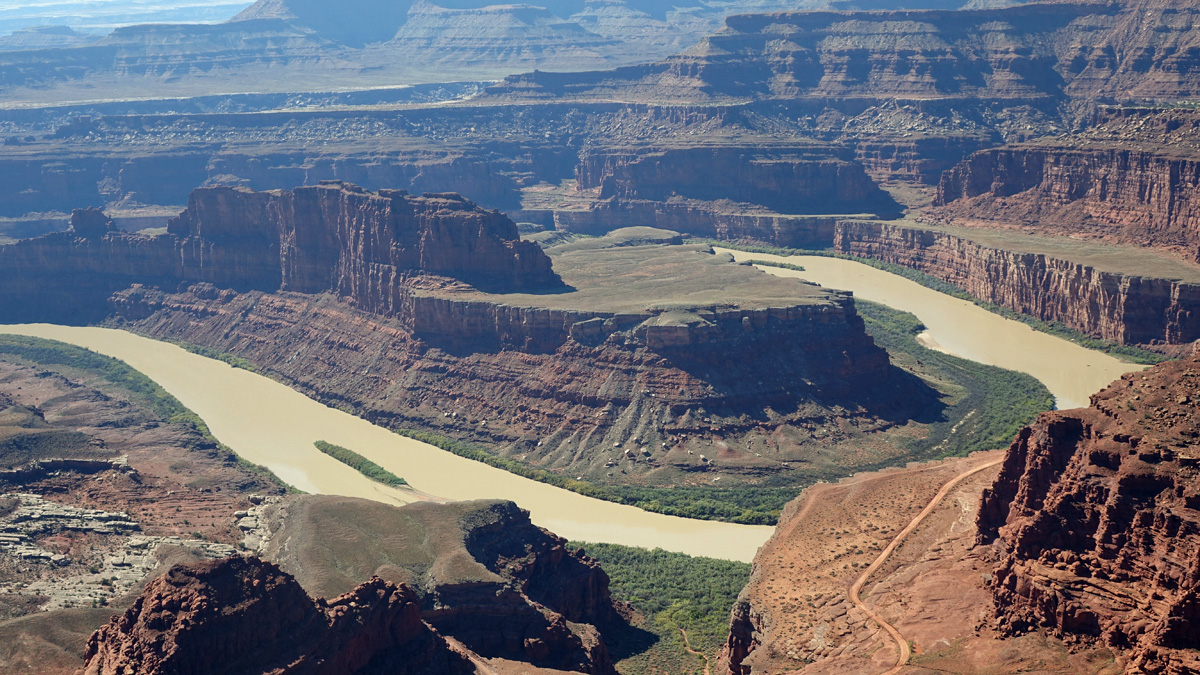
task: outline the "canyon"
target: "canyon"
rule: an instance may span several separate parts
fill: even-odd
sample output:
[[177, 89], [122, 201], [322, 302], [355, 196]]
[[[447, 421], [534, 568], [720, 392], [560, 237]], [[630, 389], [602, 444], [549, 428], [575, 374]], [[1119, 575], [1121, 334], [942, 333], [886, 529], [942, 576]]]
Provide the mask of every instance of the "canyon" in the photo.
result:
[[[97, 211], [76, 211], [74, 229], [2, 247], [6, 316], [45, 321], [99, 321], [248, 358], [317, 400], [349, 408], [372, 422], [394, 428], [416, 428], [487, 445], [492, 453], [559, 474], [613, 484], [710, 486], [717, 480], [756, 484], [775, 476], [789, 481], [834, 468], [818, 448], [902, 427], [919, 411], [941, 406], [939, 393], [924, 382], [901, 375], [865, 332], [850, 297], [734, 265], [704, 245], [682, 245], [675, 234], [643, 228], [546, 247], [518, 239], [514, 223], [449, 194], [370, 193], [350, 185], [329, 183], [288, 192], [258, 193], [235, 187], [196, 190], [187, 209], [158, 237], [119, 232]], [[903, 452], [900, 447], [873, 439], [864, 463]], [[729, 352], [744, 354], [737, 374], [719, 367]]]
[[194, 663], [208, 671], [258, 669], [264, 672], [512, 672], [531, 667], [600, 674], [613, 672], [601, 631], [624, 629], [626, 608], [609, 597], [608, 578], [595, 562], [529, 521], [529, 514], [508, 501], [491, 500], [394, 506], [353, 498], [287, 494], [274, 476], [238, 459], [208, 436], [206, 427], [177, 401], [119, 362], [59, 343], [6, 336], [0, 342], [0, 443], [4, 462], [0, 475], [0, 668], [8, 671], [115, 673], [134, 666], [141, 672], [175, 672]]
[[940, 181], [932, 218], [969, 225], [998, 227], [1148, 246], [1171, 251], [1195, 263], [1200, 245], [1195, 236], [1197, 218], [1193, 195], [1197, 179], [1196, 155], [1200, 117], [1194, 110], [1165, 108], [1106, 109], [1097, 114], [1097, 120], [1082, 133], [999, 147], [975, 153], [945, 174]]
[[[0, 39], [0, 318], [121, 328], [259, 371], [324, 404], [520, 475], [649, 511], [761, 524], [779, 520], [733, 610], [718, 673], [982, 672], [1183, 673], [1198, 669], [1195, 446], [1200, 240], [1196, 238], [1197, 8], [1185, 0], [1000, 4], [987, 2], [850, 3], [566, 2], [543, 7], [356, 0], [351, 12], [301, 0], [262, 0], [228, 23], [209, 26], [133, 26], [45, 51], [35, 34]], [[265, 471], [238, 463], [194, 418], [67, 365], [35, 362], [32, 343], [16, 343], [24, 355], [0, 358], [0, 527], [0, 669], [38, 663], [99, 673], [217, 659], [266, 671], [615, 672], [645, 616], [615, 600], [597, 561], [545, 529], [544, 507], [499, 500], [443, 503], [412, 488], [379, 492], [381, 503], [333, 495], [292, 495]], [[1004, 382], [1016, 410], [1038, 396], [1032, 379], [943, 360], [921, 322], [796, 279], [808, 258], [756, 258], [714, 249], [705, 239], [796, 248], [871, 262], [982, 303], [1118, 345], [1143, 347], [1180, 360], [1128, 375], [1091, 397], [1087, 408], [1045, 413], [999, 450], [1034, 411], [996, 438], [991, 383]], [[281, 637], [260, 653], [238, 642], [251, 622]], [[378, 461], [404, 475], [401, 452]]]
[[[896, 662], [896, 647], [873, 619], [851, 603], [845, 588], [888, 542], [900, 543], [864, 587], [865, 604], [891, 624], [913, 648], [907, 670], [956, 671], [1182, 673], [1195, 670], [1195, 563], [1196, 532], [1194, 391], [1200, 360], [1192, 357], [1126, 375], [1093, 396], [1088, 408], [1045, 413], [1019, 433], [1008, 450], [854, 476], [838, 483], [814, 486], [790, 504], [775, 535], [759, 552], [750, 582], [732, 613], [730, 635], [722, 658], [734, 675], [779, 671], [845, 673], [887, 669]], [[926, 504], [929, 517], [904, 538], [896, 533]], [[931, 499], [940, 486], [974, 468], [980, 471], [954, 486], [941, 500]]]

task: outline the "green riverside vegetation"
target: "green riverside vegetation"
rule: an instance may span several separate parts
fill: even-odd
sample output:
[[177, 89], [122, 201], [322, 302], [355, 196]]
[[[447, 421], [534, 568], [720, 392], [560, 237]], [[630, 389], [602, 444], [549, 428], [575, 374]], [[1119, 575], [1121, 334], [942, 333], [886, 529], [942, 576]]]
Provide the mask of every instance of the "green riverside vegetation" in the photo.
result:
[[262, 375], [260, 368], [252, 362], [244, 358], [212, 348], [178, 340], [165, 340], [190, 352], [212, 359], [224, 362], [233, 367]]
[[704, 672], [704, 659], [686, 651], [682, 630], [686, 631], [688, 644], [714, 664], [728, 631], [730, 611], [739, 593], [749, 579], [751, 568], [749, 564], [618, 545], [570, 542], [572, 548], [581, 547], [601, 564], [611, 581], [610, 588], [614, 599], [630, 603], [641, 615], [640, 628], [649, 631], [657, 638], [649, 648], [629, 654], [619, 653], [618, 670], [631, 675], [656, 672], [667, 672], [681, 675]]
[[[944, 294], [970, 302], [988, 311], [1012, 320], [1026, 324], [1035, 330], [1061, 338], [1086, 348], [1107, 353], [1131, 363], [1153, 365], [1167, 360], [1167, 356], [1135, 346], [1126, 345], [1088, 335], [1059, 322], [1049, 322], [982, 300], [955, 285], [923, 272], [901, 265], [824, 249], [797, 249], [755, 245], [746, 245], [710, 239], [693, 239], [689, 242], [701, 243], [754, 253], [765, 253], [783, 256], [794, 256], [807, 255], [837, 258], [861, 263], [905, 278]], [[751, 263], [804, 271], [801, 267], [789, 263], [755, 260]]]
[[980, 363], [928, 349], [917, 342], [916, 336], [926, 328], [915, 315], [858, 299], [855, 307], [877, 344], [886, 349], [896, 365], [918, 372], [935, 381], [958, 399], [942, 420], [930, 423], [928, 436], [909, 444], [915, 459], [933, 459], [965, 455], [975, 451], [1006, 447], [1021, 428], [1031, 422], [1041, 412], [1054, 409], [1053, 394], [1039, 381], [1030, 375]]
[[804, 267], [790, 263], [786, 263], [762, 259], [752, 259], [745, 262], [755, 265], [766, 266], [792, 270], [794, 271], [801, 272], [805, 271]]
[[170, 424], [182, 424], [192, 427], [207, 441], [216, 446], [244, 468], [258, 474], [294, 492], [299, 492], [284, 483], [266, 468], [249, 462], [238, 456], [216, 439], [202, 419], [150, 378], [119, 360], [84, 348], [53, 340], [21, 336], [0, 334], [0, 355], [7, 355], [45, 366], [60, 366], [79, 370], [105, 380], [128, 394], [139, 403], [145, 406]]
[[318, 440], [314, 444], [319, 451], [355, 469], [368, 478], [393, 487], [404, 486], [408, 485], [407, 481], [357, 453], [344, 447], [329, 443], [323, 440]]
[[619, 486], [603, 485], [577, 480], [493, 454], [477, 445], [430, 432], [394, 427], [392, 432], [429, 444], [465, 458], [472, 459], [515, 474], [598, 499], [635, 506], [648, 511], [697, 519], [716, 520], [744, 524], [775, 525], [781, 508], [799, 493], [800, 487], [750, 487], [736, 488]]

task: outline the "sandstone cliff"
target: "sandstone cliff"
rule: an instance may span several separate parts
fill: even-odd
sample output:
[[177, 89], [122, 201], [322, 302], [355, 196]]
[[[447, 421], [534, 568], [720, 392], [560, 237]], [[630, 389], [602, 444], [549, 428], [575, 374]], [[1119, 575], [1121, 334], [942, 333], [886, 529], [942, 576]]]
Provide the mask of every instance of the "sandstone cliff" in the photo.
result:
[[1192, 260], [1200, 262], [1200, 201], [1195, 197], [1200, 180], [1200, 114], [1190, 110], [1145, 111], [1116, 109], [1104, 112], [1097, 126], [1081, 134], [979, 151], [941, 176], [934, 214], [963, 222], [983, 220], [995, 225], [1087, 237], [1171, 249]]
[[475, 669], [422, 622], [415, 596], [410, 589], [375, 578], [330, 601], [310, 599], [295, 580], [277, 567], [254, 558], [238, 557], [174, 568], [149, 584], [131, 608], [95, 633], [88, 642], [83, 673], [90, 675], [105, 675], [121, 673], [337, 673], [470, 673]]
[[134, 283], [175, 289], [180, 284], [204, 282], [242, 290], [293, 290], [309, 293], [331, 291], [370, 311], [385, 313], [397, 312], [404, 278], [414, 275], [434, 274], [502, 290], [555, 287], [561, 284], [544, 253], [534, 244], [520, 241], [514, 223], [496, 212], [483, 210], [452, 193], [432, 193], [415, 198], [402, 191], [368, 192], [348, 184], [330, 183], [288, 192], [261, 193], [237, 188], [205, 188], [194, 192], [185, 211], [169, 223], [167, 236], [144, 237], [86, 223], [96, 217], [85, 210], [75, 213], [76, 229], [0, 247], [0, 286], [5, 292], [0, 308], [10, 320], [36, 319], [86, 323], [103, 315], [105, 297]]
[[1200, 445], [1196, 440], [1200, 394], [1200, 358], [1194, 357], [1126, 376], [1092, 397], [1091, 408], [1043, 414], [1034, 425], [1022, 431], [1009, 449], [1000, 476], [984, 495], [977, 522], [981, 543], [993, 542], [1001, 557], [991, 587], [1000, 629], [1012, 633], [1042, 629], [1067, 638], [1102, 642], [1129, 653], [1129, 673], [1189, 673], [1200, 667], [1195, 647], [1200, 641]]
[[536, 73], [512, 76], [488, 90], [492, 95], [524, 99], [553, 96], [581, 98], [646, 95], [651, 89], [672, 98], [694, 100], [840, 98], [977, 98], [1001, 100], [1018, 105], [1061, 98], [1130, 100], [1137, 99], [1176, 100], [1197, 94], [1200, 84], [1195, 78], [1197, 7], [1185, 0], [1139, 0], [1122, 3], [1036, 3], [1000, 9], [959, 11], [805, 12], [731, 16], [725, 28], [687, 52], [658, 63], [599, 73]]
[[980, 299], [1019, 312], [1121, 343], [1148, 343], [1185, 344], [1200, 338], [1200, 285], [1165, 279], [1122, 275], [1036, 253], [1019, 253], [983, 245], [948, 233], [877, 222], [839, 221], [834, 230], [834, 248], [838, 251], [913, 268], [953, 284]]

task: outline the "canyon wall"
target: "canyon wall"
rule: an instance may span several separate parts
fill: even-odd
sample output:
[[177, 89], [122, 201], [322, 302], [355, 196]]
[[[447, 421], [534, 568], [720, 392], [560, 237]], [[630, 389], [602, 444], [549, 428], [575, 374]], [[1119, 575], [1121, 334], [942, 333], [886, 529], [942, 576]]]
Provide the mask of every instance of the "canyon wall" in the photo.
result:
[[1005, 8], [961, 11], [801, 12], [731, 16], [725, 30], [708, 37], [691, 50], [658, 63], [593, 73], [530, 73], [510, 77], [487, 90], [493, 95], [522, 99], [553, 96], [574, 98], [635, 96], [655, 88], [662, 95], [697, 100], [831, 98], [872, 97], [990, 99], [1017, 105], [1049, 99], [1181, 99], [1197, 94], [1196, 7], [1185, 0], [1144, 0], [1122, 3], [1038, 3]]
[[1009, 634], [1042, 629], [1070, 640], [1097, 641], [1127, 652], [1129, 673], [1188, 673], [1200, 668], [1195, 646], [1200, 642], [1200, 486], [1196, 404], [1200, 397], [1200, 359], [1167, 362], [1143, 373], [1129, 374], [1093, 396], [1088, 409], [1044, 413], [1035, 424], [1022, 431], [1009, 449], [995, 484], [984, 493], [977, 523], [980, 543], [993, 543], [1000, 559], [991, 584], [998, 629]]
[[505, 289], [556, 287], [561, 284], [545, 254], [535, 244], [520, 241], [515, 224], [498, 213], [481, 209], [452, 193], [412, 197], [401, 191], [367, 192], [354, 186], [334, 182], [288, 192], [259, 193], [237, 188], [210, 188], [194, 191], [186, 211], [168, 223], [168, 235], [151, 237], [121, 233], [108, 224], [96, 225], [94, 212], [76, 211], [71, 230], [0, 247], [0, 286], [6, 291], [0, 305], [13, 321], [39, 316], [46, 320], [86, 323], [107, 312], [104, 300], [114, 292], [136, 283], [171, 288], [199, 281], [241, 290], [294, 290], [311, 293], [332, 291], [369, 310], [391, 314], [399, 310], [403, 277], [415, 274], [432, 274], [469, 281], [481, 286]]
[[571, 149], [492, 148], [476, 153], [442, 149], [397, 149], [384, 158], [358, 148], [317, 152], [277, 149], [267, 152], [215, 147], [198, 149], [194, 147], [129, 154], [116, 148], [103, 156], [85, 156], [77, 152], [52, 152], [43, 157], [6, 158], [0, 165], [1, 216], [69, 209], [73, 206], [98, 206], [128, 198], [145, 204], [184, 204], [193, 189], [204, 184], [240, 185], [260, 190], [289, 189], [298, 185], [315, 185], [324, 180], [345, 180], [371, 189], [400, 188], [419, 193], [429, 191], [455, 191], [494, 207], [512, 207], [519, 202], [518, 192], [530, 174], [552, 179], [570, 174], [576, 157]]
[[979, 151], [942, 175], [933, 212], [940, 217], [963, 221], [984, 220], [999, 226], [1034, 228], [1042, 232], [1069, 234], [1173, 250], [1192, 260], [1200, 262], [1200, 201], [1196, 197], [1200, 178], [1200, 114], [1190, 110], [1134, 111], [1108, 111], [1097, 126], [1079, 136]]
[[777, 143], [768, 145], [660, 148], [652, 147], [591, 149], [582, 153], [576, 175], [578, 190], [600, 188], [600, 199], [667, 201], [674, 197], [712, 201], [723, 200], [759, 205], [778, 213], [859, 213], [900, 208], [866, 175], [861, 164], [842, 156], [847, 153], [835, 147], [813, 143], [792, 147]]
[[1080, 331], [1125, 344], [1148, 343], [1184, 344], [1200, 338], [1200, 286], [1170, 280], [1119, 275], [1035, 253], [1019, 253], [989, 247], [946, 233], [875, 222], [839, 221], [835, 229], [834, 246], [837, 251], [913, 268], [953, 284], [982, 300], [1047, 321], [1056, 321]]

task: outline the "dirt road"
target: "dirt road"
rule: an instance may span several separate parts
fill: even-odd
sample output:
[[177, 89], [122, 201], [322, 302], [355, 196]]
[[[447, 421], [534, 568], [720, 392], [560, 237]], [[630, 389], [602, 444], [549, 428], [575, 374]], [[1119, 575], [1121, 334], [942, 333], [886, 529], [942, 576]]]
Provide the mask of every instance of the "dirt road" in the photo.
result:
[[940, 503], [961, 481], [981, 471], [997, 465], [1003, 461], [1002, 457], [977, 466], [959, 474], [946, 483], [942, 487], [925, 507], [892, 541], [864, 571], [850, 588], [849, 595], [851, 602], [882, 627], [895, 641], [899, 649], [898, 658], [895, 666], [882, 675], [894, 675], [902, 670], [911, 656], [911, 649], [908, 643], [895, 627], [886, 621], [862, 602], [860, 595], [861, 590], [872, 574], [878, 570], [888, 558]]

